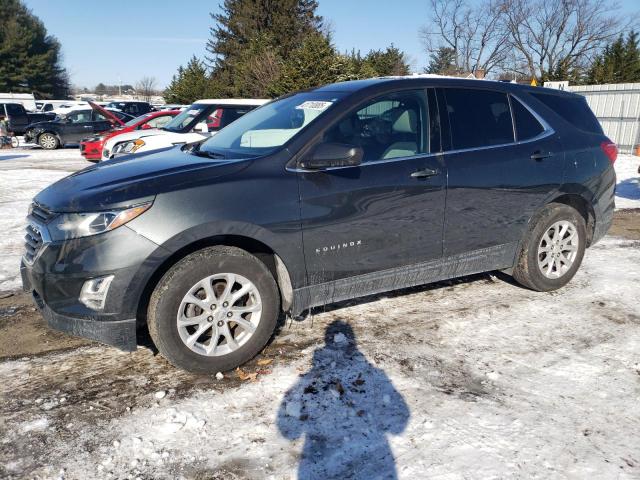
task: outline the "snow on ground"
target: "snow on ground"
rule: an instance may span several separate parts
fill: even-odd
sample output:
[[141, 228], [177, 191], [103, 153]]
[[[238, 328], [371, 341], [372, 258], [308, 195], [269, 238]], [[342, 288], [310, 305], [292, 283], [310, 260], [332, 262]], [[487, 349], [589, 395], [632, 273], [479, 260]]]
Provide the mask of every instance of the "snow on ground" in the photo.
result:
[[24, 246], [24, 227], [27, 210], [32, 198], [41, 190], [53, 182], [89, 165], [81, 156], [77, 148], [69, 148], [52, 151], [46, 151], [39, 149], [20, 149], [0, 150], [0, 291], [19, 288], [19, 265]]
[[[51, 183], [69, 174], [90, 164], [82, 158], [77, 148], [69, 148], [53, 151], [47, 151], [29, 147], [25, 149], [4, 150], [0, 151], [0, 233], [0, 292], [20, 288], [19, 265], [23, 249], [24, 226], [26, 213], [31, 200], [39, 191]], [[640, 162], [640, 158], [629, 155], [620, 155], [616, 163], [616, 171], [618, 178], [616, 201], [617, 208], [640, 208], [640, 189], [638, 169]]]
[[535, 293], [488, 274], [347, 303], [285, 327], [263, 356], [268, 362], [253, 362], [244, 370], [258, 373], [257, 381], [239, 381], [233, 372], [221, 380], [178, 372], [144, 348], [130, 354], [99, 346], [0, 363], [0, 419], [0, 477], [17, 478], [115, 478], [206, 478], [225, 479], [394, 478], [409, 479], [542, 478], [574, 479], [589, 478], [640, 479], [640, 306], [637, 293], [640, 286], [640, 242], [608, 238], [587, 251], [583, 266], [568, 286], [553, 293]]
[[617, 177], [616, 198], [616, 206], [618, 209], [631, 208], [636, 208], [640, 207], [640, 174], [638, 170], [640, 166], [640, 157], [629, 155], [619, 155], [618, 159], [615, 164]]

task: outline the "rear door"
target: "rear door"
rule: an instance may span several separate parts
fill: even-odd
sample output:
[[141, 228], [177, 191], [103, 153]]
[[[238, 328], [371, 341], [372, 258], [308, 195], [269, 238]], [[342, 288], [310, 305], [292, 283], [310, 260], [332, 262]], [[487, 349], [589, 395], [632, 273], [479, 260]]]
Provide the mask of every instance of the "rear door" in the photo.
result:
[[513, 254], [530, 218], [559, 186], [562, 180], [563, 158], [559, 141], [552, 128], [519, 97], [502, 92], [483, 89], [459, 88], [443, 88], [441, 92], [448, 111], [449, 143], [444, 156], [448, 174], [448, 184], [444, 246], [445, 256], [481, 249], [495, 247], [507, 257]]
[[361, 166], [339, 168], [322, 171], [299, 172], [302, 226], [308, 278], [311, 285], [338, 280], [342, 278], [409, 265], [441, 258], [443, 219], [445, 200], [445, 176], [439, 159], [440, 139], [434, 91], [430, 96], [425, 89], [390, 93], [364, 102], [342, 117], [324, 133], [323, 142], [355, 145], [363, 149], [364, 157]]

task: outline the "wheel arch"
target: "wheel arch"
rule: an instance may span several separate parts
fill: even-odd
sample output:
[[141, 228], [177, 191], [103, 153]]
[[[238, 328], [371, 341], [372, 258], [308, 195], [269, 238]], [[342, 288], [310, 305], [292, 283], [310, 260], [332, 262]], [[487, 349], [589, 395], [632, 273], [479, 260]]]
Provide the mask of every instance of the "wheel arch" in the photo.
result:
[[240, 248], [255, 256], [264, 264], [274, 277], [280, 292], [282, 310], [286, 312], [291, 309], [293, 302], [293, 289], [289, 270], [282, 259], [273, 248], [262, 242], [253, 238], [234, 234], [224, 234], [199, 239], [183, 246], [162, 261], [148, 278], [139, 296], [137, 308], [137, 317], [140, 322], [146, 321], [147, 310], [152, 293], [163, 275], [174, 265], [189, 254], [207, 247], [216, 246], [230, 246]]
[[587, 233], [587, 248], [591, 245], [595, 229], [595, 212], [590, 202], [586, 200], [583, 196], [577, 193], [562, 193], [562, 194], [552, 199], [549, 203], [557, 203], [564, 204], [573, 208], [578, 211], [585, 221]]
[[50, 134], [56, 137], [58, 141], [59, 147], [63, 147], [64, 143], [62, 138], [59, 134], [59, 133], [53, 130], [44, 130], [37, 132], [35, 140], [39, 145], [40, 137], [44, 134]]

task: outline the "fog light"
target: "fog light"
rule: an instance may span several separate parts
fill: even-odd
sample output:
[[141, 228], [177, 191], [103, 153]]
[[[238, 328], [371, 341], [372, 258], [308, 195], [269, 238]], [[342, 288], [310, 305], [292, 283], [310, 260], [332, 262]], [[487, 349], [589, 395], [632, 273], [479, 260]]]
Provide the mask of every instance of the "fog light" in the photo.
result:
[[97, 310], [103, 310], [106, 301], [106, 297], [111, 283], [115, 275], [109, 275], [107, 276], [99, 277], [88, 280], [84, 283], [79, 297], [79, 301], [90, 309]]

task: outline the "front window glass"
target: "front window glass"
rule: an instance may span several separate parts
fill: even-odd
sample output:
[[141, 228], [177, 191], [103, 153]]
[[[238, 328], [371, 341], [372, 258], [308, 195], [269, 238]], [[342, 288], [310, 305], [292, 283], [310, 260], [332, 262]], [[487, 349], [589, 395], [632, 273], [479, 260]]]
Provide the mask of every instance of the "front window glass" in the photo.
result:
[[363, 151], [363, 162], [413, 156], [429, 152], [428, 135], [424, 135], [424, 130], [429, 127], [427, 98], [423, 90], [403, 92], [397, 92], [369, 102], [346, 116], [325, 133], [324, 141], [332, 143], [342, 143], [361, 147]]
[[66, 118], [71, 123], [82, 123], [91, 121], [91, 110], [84, 110], [80, 111], [77, 111], [69, 113]]
[[[245, 156], [258, 156], [268, 154], [278, 149], [290, 140], [319, 117], [342, 98], [344, 94], [333, 92], [304, 92], [283, 98], [269, 103], [247, 114], [236, 120], [230, 125], [222, 129], [214, 136], [202, 144], [200, 151], [223, 154], [226, 158], [234, 155]], [[223, 127], [227, 123], [223, 115], [221, 122]]]

